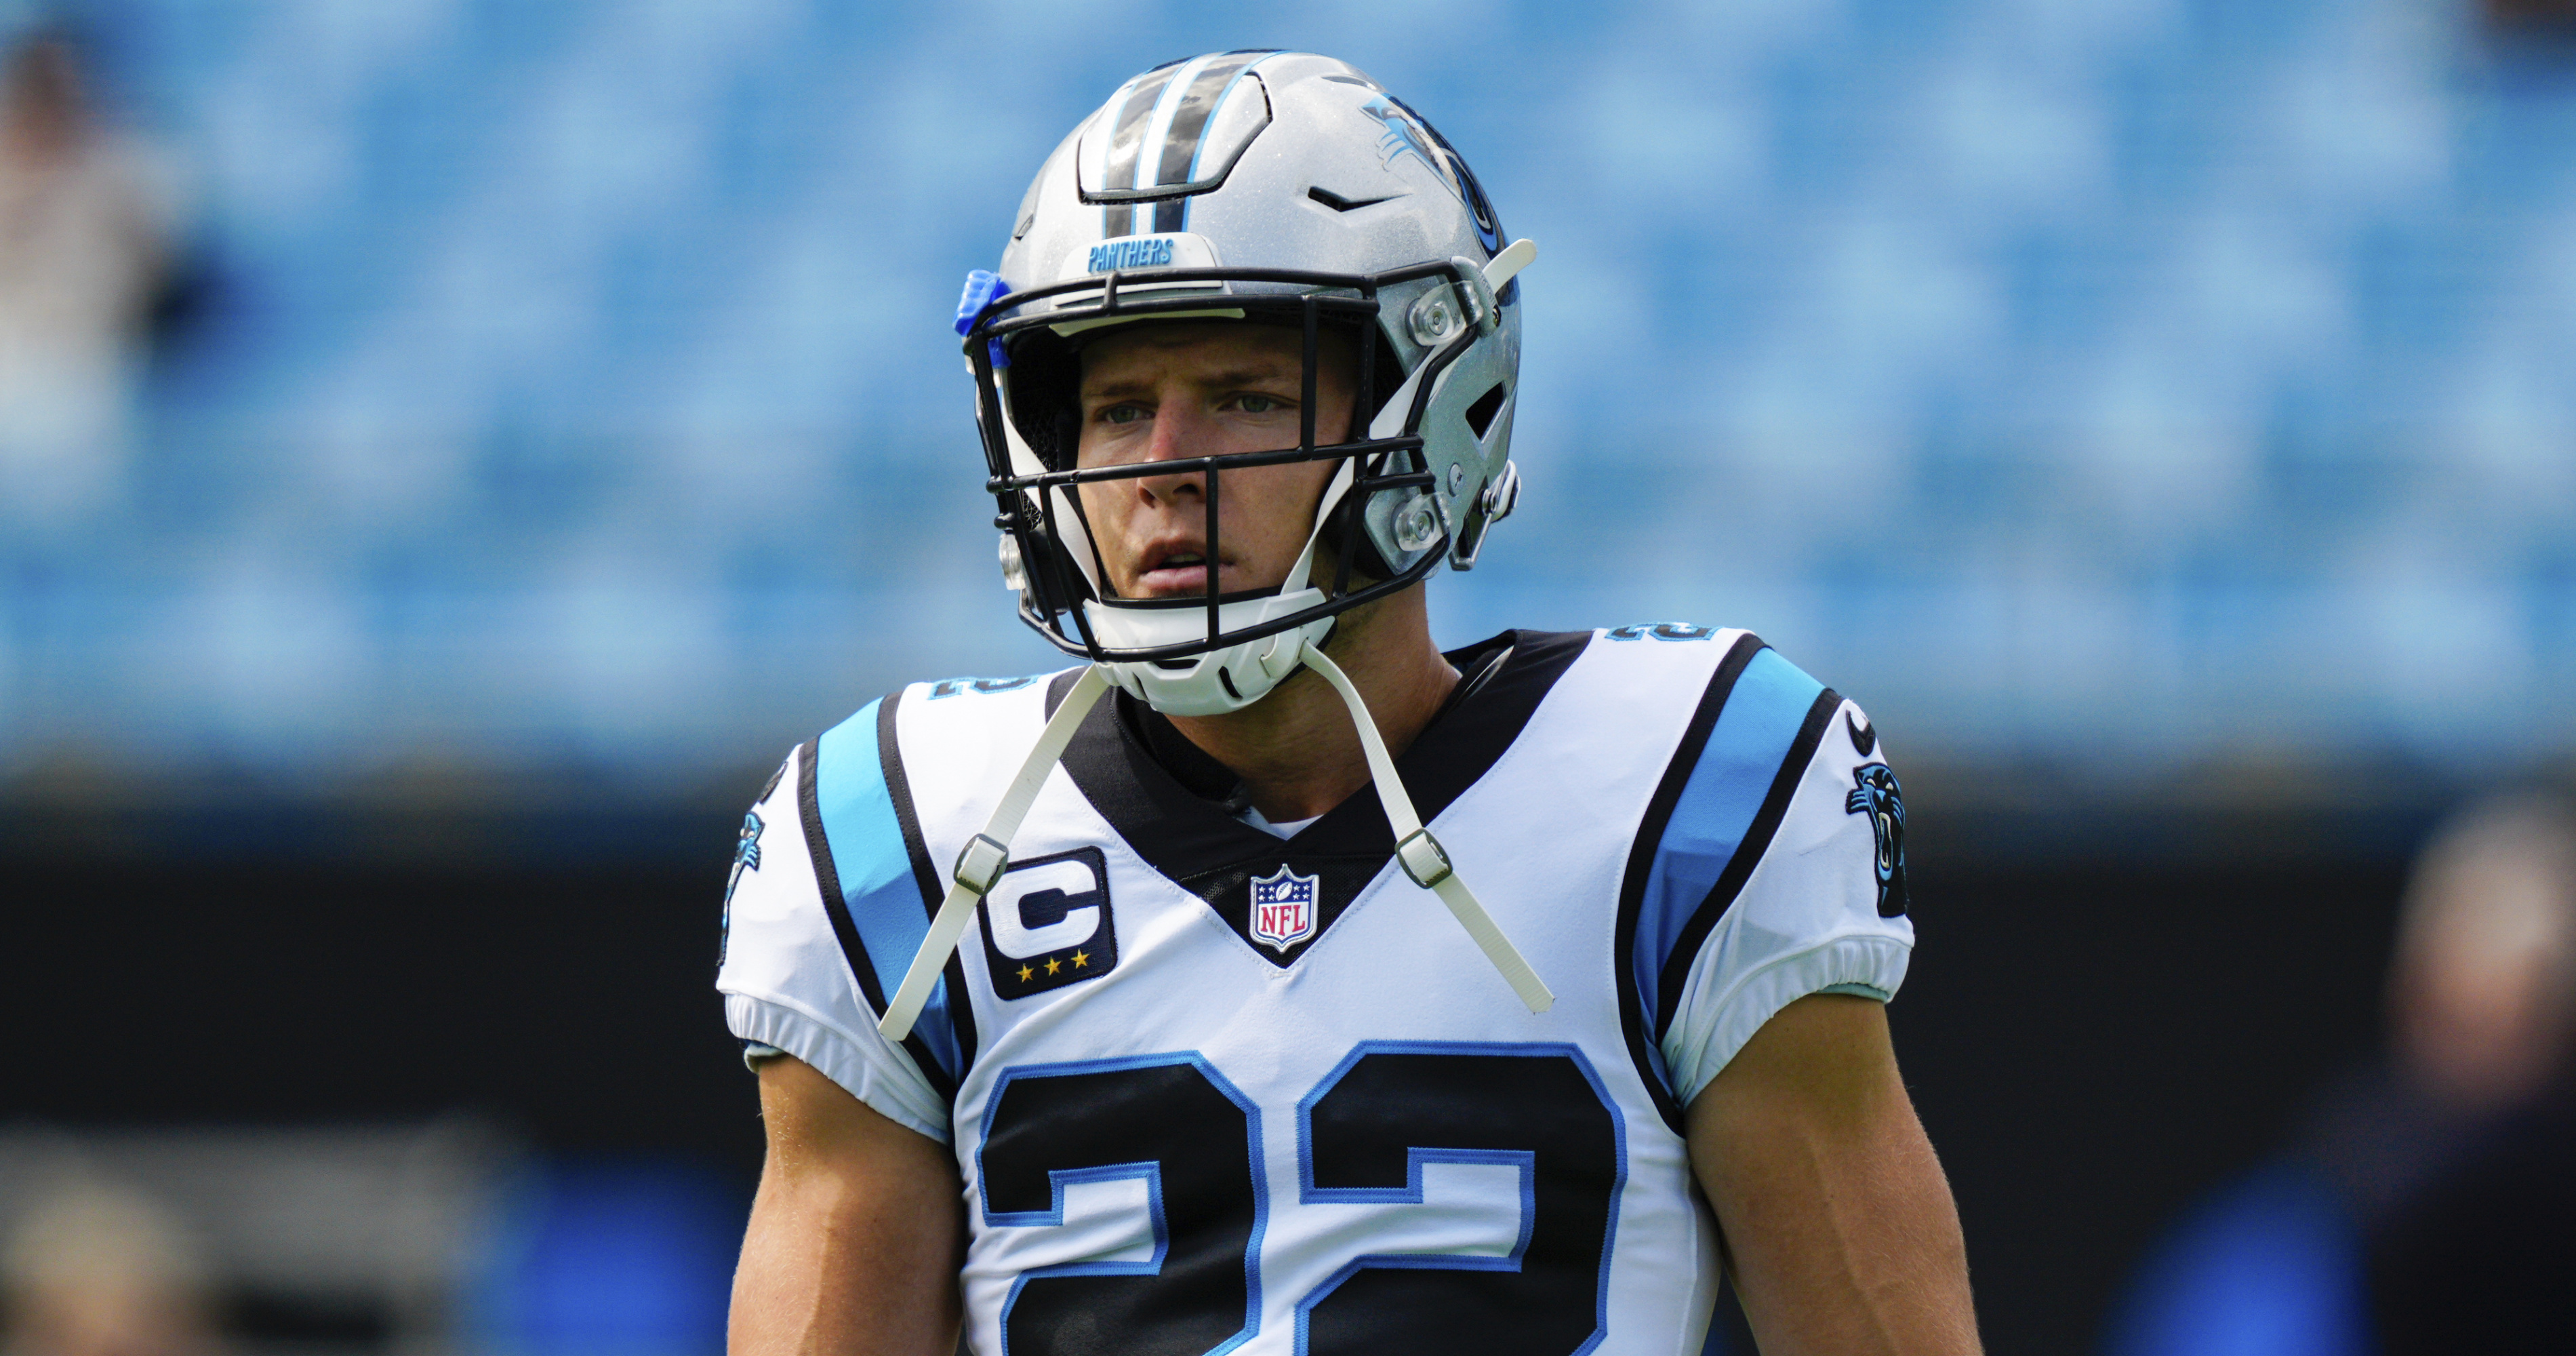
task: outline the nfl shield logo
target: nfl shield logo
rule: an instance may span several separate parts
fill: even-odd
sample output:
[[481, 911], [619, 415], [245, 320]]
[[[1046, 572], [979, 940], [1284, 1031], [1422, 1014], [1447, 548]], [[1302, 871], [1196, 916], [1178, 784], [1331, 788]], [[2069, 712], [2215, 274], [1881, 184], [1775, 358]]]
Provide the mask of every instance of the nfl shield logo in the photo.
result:
[[1294, 875], [1284, 863], [1273, 875], [1251, 880], [1251, 937], [1282, 952], [1312, 936], [1316, 927], [1318, 877]]

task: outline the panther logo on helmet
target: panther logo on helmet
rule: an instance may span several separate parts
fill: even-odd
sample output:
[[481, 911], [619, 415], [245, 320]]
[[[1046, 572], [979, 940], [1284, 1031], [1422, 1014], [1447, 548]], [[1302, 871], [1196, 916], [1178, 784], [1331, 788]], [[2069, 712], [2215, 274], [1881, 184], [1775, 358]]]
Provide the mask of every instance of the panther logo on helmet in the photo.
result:
[[1384, 94], [1362, 106], [1361, 112], [1382, 128], [1381, 149], [1383, 163], [1391, 167], [1396, 159], [1411, 154], [1439, 175], [1454, 196], [1474, 214], [1479, 237], [1489, 254], [1501, 248], [1500, 225], [1478, 182], [1440, 134], [1402, 101]]

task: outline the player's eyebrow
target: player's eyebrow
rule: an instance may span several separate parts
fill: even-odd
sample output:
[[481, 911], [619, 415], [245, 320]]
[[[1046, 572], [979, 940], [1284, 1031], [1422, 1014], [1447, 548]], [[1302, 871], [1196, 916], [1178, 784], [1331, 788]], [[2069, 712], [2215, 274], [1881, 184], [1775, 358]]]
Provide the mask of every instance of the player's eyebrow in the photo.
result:
[[[1296, 385], [1297, 380], [1285, 362], [1255, 362], [1227, 368], [1202, 376], [1189, 378], [1191, 384], [1204, 389], [1224, 390], [1278, 384]], [[1085, 401], [1128, 399], [1155, 394], [1156, 383], [1142, 378], [1106, 380], [1096, 385], [1086, 378], [1079, 397]]]

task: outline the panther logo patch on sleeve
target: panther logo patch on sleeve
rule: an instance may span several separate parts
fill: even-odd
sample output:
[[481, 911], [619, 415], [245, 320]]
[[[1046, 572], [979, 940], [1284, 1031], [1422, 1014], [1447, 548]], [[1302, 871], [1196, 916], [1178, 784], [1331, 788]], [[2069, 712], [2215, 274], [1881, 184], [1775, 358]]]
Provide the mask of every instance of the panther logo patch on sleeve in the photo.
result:
[[758, 812], [747, 812], [738, 834], [737, 846], [726, 892], [726, 900], [729, 904], [744, 870], [758, 870], [761, 860], [760, 840], [765, 827]]
[[1853, 769], [1855, 788], [1847, 795], [1846, 813], [1870, 815], [1875, 842], [1875, 871], [1878, 891], [1877, 910], [1880, 917], [1897, 917], [1908, 911], [1903, 842], [1905, 817], [1898, 780], [1885, 762], [1870, 762]]
[[768, 803], [795, 757], [792, 752], [770, 775], [755, 798], [755, 808], [746, 814], [738, 833], [737, 844], [724, 895], [721, 914], [718, 965], [722, 967], [729, 952], [730, 907], [744, 870], [759, 870], [761, 859], [759, 841], [765, 828], [756, 806]]
[[738, 835], [736, 848], [724, 895], [721, 918], [718, 963], [721, 968], [729, 952], [731, 903], [744, 871], [759, 869], [761, 856], [759, 841], [765, 826], [757, 811], [747, 812]]

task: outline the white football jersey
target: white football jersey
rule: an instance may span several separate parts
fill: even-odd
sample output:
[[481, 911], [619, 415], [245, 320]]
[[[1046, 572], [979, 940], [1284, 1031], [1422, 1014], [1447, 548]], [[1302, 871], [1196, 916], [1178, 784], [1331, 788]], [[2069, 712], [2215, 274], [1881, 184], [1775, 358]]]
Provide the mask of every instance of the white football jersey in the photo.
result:
[[873, 1026], [927, 931], [950, 865], [978, 831], [1075, 675], [913, 684], [796, 750], [742, 828], [719, 983], [737, 1036], [803, 1059], [884, 1115], [954, 1146], [972, 1235], [962, 1277], [968, 1341], [977, 1353], [1635, 1353], [1699, 1352], [1718, 1288], [1717, 1234], [1687, 1164], [1681, 1110], [1776, 1010], [1819, 990], [1892, 996], [1909, 958], [1899, 789], [1864, 715], [1746, 633], [1667, 624], [1568, 634], [1513, 632], [1451, 656], [1466, 679], [1397, 763], [1405, 785], [1465, 880], [1556, 995], [1550, 1011], [1532, 1015], [1436, 898], [1402, 873], [1382, 807], [1366, 788], [1284, 840], [1243, 821], [1230, 775], [1148, 710], [1116, 694], [1092, 710], [1044, 788], [912, 1036], [898, 1048]]

